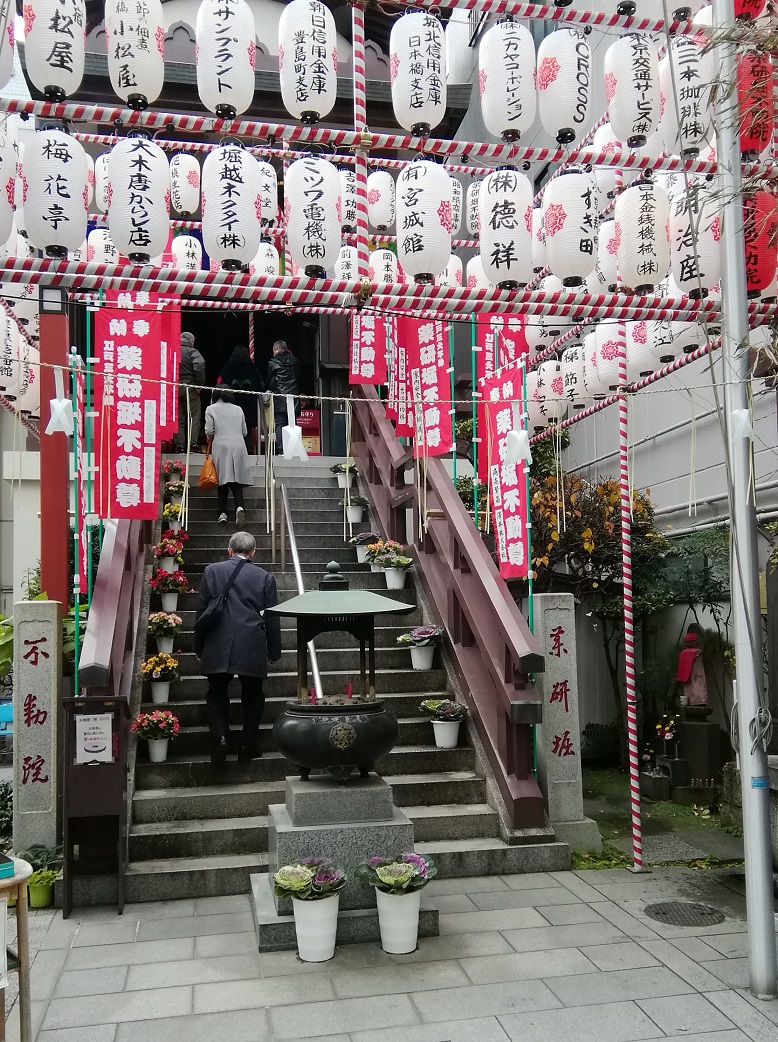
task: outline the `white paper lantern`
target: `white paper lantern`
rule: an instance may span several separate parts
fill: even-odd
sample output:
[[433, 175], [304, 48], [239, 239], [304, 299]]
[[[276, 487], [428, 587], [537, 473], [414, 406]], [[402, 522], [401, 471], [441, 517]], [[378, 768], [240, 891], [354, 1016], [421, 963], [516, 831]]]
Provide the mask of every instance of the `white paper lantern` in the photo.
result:
[[160, 147], [143, 137], [132, 137], [121, 140], [112, 148], [108, 162], [108, 227], [113, 241], [120, 253], [136, 263], [148, 263], [151, 258], [163, 253], [167, 245], [169, 233], [170, 179], [168, 158]]
[[564, 382], [561, 363], [555, 359], [541, 363], [538, 369], [538, 381], [537, 385], [541, 411], [548, 424], [556, 425], [564, 419], [567, 411], [567, 401], [564, 391]]
[[339, 167], [339, 173], [341, 188], [341, 220], [343, 232], [356, 232], [357, 218], [357, 184], [356, 173], [353, 167]]
[[358, 251], [355, 246], [347, 245], [343, 245], [340, 250], [338, 259], [335, 265], [334, 276], [335, 280], [352, 281], [358, 279]]
[[29, 241], [52, 257], [65, 257], [68, 251], [78, 250], [85, 238], [87, 229], [88, 189], [87, 180], [88, 166], [84, 149], [80, 142], [58, 130], [42, 130], [33, 135], [25, 147], [26, 188], [23, 200], [25, 224]]
[[77, 92], [81, 84], [84, 70], [86, 17], [85, 12], [85, 0], [32, 0], [24, 5], [25, 46], [25, 61], [27, 74], [33, 84], [48, 100], [61, 101]]
[[612, 391], [618, 388], [620, 376], [620, 360], [626, 357], [626, 344], [623, 334], [623, 323], [608, 321], [598, 322], [595, 330], [596, 338], [597, 365], [598, 377], [607, 390]]
[[397, 258], [391, 250], [381, 248], [370, 252], [368, 272], [371, 282], [381, 284], [399, 282], [398, 273]]
[[268, 162], [257, 160], [260, 181], [261, 209], [261, 224], [264, 229], [274, 228], [278, 223], [279, 216], [277, 175], [274, 166]]
[[402, 168], [397, 180], [397, 242], [398, 260], [404, 271], [418, 282], [430, 282], [446, 268], [451, 255], [452, 209], [450, 178], [443, 167], [427, 160], [417, 160]]
[[462, 286], [463, 278], [463, 267], [462, 260], [453, 253], [446, 268], [437, 281], [440, 286]]
[[257, 162], [253, 155], [240, 145], [234, 143], [222, 145], [208, 153], [203, 165], [202, 180], [202, 225], [204, 249], [212, 259], [219, 261], [225, 270], [239, 270], [253, 259], [259, 247], [261, 203], [259, 187], [260, 180]]
[[23, 337], [19, 337], [20, 378], [17, 401], [17, 406], [20, 411], [32, 417], [40, 417], [40, 357], [38, 349], [30, 345]]
[[578, 140], [591, 124], [591, 85], [592, 61], [591, 50], [586, 36], [577, 30], [564, 28], [550, 33], [542, 40], [537, 52], [537, 90], [539, 117], [544, 128], [560, 144], [569, 144]]
[[596, 332], [593, 330], [584, 336], [583, 344], [584, 364], [584, 382], [587, 394], [595, 399], [603, 398], [609, 387], [602, 378], [598, 366], [598, 362], [596, 338]]
[[549, 181], [543, 196], [543, 213], [545, 240], [549, 269], [568, 287], [581, 285], [586, 277], [594, 270], [597, 258], [598, 198], [594, 176], [590, 173], [576, 172], [567, 172]]
[[35, 284], [29, 284], [23, 287], [18, 285], [9, 288], [10, 299], [6, 298], [11, 305], [15, 316], [24, 329], [29, 339], [35, 342], [39, 341], [39, 287]]
[[469, 233], [472, 237], [477, 237], [480, 233], [479, 198], [481, 185], [480, 181], [474, 180], [468, 185], [466, 196], [466, 226]]
[[530, 129], [535, 119], [537, 104], [535, 80], [535, 45], [530, 31], [520, 23], [507, 19], [496, 23], [484, 33], [479, 48], [479, 87], [481, 99], [482, 118], [489, 132], [507, 142], [517, 140]]
[[569, 405], [574, 411], [586, 407], [588, 397], [584, 380], [584, 348], [582, 344], [574, 344], [563, 352], [561, 360], [562, 376], [565, 396]]
[[538, 273], [545, 269], [548, 265], [548, 260], [543, 223], [543, 213], [542, 206], [537, 206], [533, 208], [532, 217], [532, 267], [534, 272]]
[[201, 173], [198, 161], [192, 153], [182, 152], [173, 156], [170, 161], [171, 203], [173, 210], [185, 217], [191, 217], [200, 207], [200, 195]]
[[337, 169], [323, 158], [306, 157], [290, 164], [285, 180], [284, 212], [288, 243], [293, 261], [303, 268], [307, 276], [323, 278], [327, 270], [331, 270], [337, 261], [341, 245], [341, 210], [340, 181]]
[[129, 3], [125, 0], [105, 0], [105, 24], [109, 74], [114, 92], [131, 108], [145, 109], [159, 97], [164, 83], [164, 56], [165, 34], [161, 0], [143, 0], [143, 2]]
[[547, 418], [542, 407], [539, 386], [539, 375], [537, 369], [527, 373], [525, 383], [525, 391], [524, 408], [527, 418], [527, 428], [530, 434], [543, 430], [548, 424]]
[[108, 161], [110, 156], [110, 152], [106, 152], [97, 157], [95, 161], [95, 176], [94, 203], [97, 210], [103, 213], [107, 213], [109, 203], [108, 188]]
[[293, 0], [282, 9], [278, 32], [280, 83], [283, 103], [289, 113], [307, 124], [315, 123], [330, 113], [335, 102], [337, 87], [337, 39], [334, 19], [329, 9], [319, 0]]
[[395, 117], [400, 126], [415, 135], [428, 136], [432, 128], [437, 127], [446, 115], [447, 95], [446, 45], [442, 23], [434, 15], [423, 12], [411, 12], [397, 19], [393, 24], [390, 36], [390, 75], [392, 100]]
[[395, 184], [392, 175], [386, 170], [376, 170], [368, 175], [367, 182], [367, 195], [368, 219], [371, 226], [380, 231], [386, 231], [395, 221]]
[[480, 288], [489, 288], [494, 286], [486, 276], [481, 259], [480, 255], [476, 254], [467, 263], [465, 273], [467, 289]]
[[87, 239], [87, 258], [89, 262], [104, 264], [117, 264], [120, 256], [110, 236], [108, 229], [104, 227], [98, 227], [89, 232]]
[[172, 238], [171, 250], [173, 257], [173, 267], [186, 271], [197, 271], [202, 269], [203, 251], [199, 238], [189, 235], [179, 235]]
[[249, 270], [250, 274], [261, 274], [273, 276], [278, 276], [280, 273], [280, 259], [278, 251], [273, 243], [267, 240], [263, 240], [260, 244], [258, 251], [254, 259], [249, 265]]
[[515, 169], [509, 168], [491, 172], [482, 182], [479, 197], [480, 237], [480, 252], [485, 274], [489, 280], [503, 288], [516, 288], [526, 284], [532, 279], [532, 209], [533, 195], [532, 184], [526, 176]]
[[652, 339], [652, 332], [649, 321], [644, 320], [626, 323], [626, 344], [628, 381], [632, 383], [653, 372], [656, 367]]
[[463, 200], [464, 193], [462, 183], [456, 178], [450, 177], [452, 201], [452, 236], [456, 236], [460, 231], [462, 222]]
[[5, 87], [13, 74], [15, 51], [15, 19], [13, 10], [9, 6], [9, 16], [7, 20], [5, 33], [0, 40], [0, 90]]
[[255, 22], [251, 9], [244, 0], [230, 0], [229, 4], [217, 0], [201, 0], [196, 19], [196, 68], [198, 93], [206, 109], [225, 119], [233, 119], [248, 109], [253, 101], [255, 78], [256, 44]]
[[6, 116], [0, 119], [0, 242], [7, 242], [14, 230], [14, 211], [17, 171], [17, 151], [16, 138], [10, 117]]
[[543, 351], [550, 347], [558, 337], [559, 333], [556, 328], [552, 328], [553, 318], [548, 315], [527, 315], [524, 330], [526, 340], [533, 355]]
[[658, 56], [655, 46], [646, 35], [629, 34], [619, 38], [608, 49], [605, 56], [605, 86], [609, 117], [612, 129], [618, 140], [632, 147], [642, 146], [658, 126], [660, 109]]
[[667, 275], [670, 265], [669, 232], [669, 203], [666, 193], [652, 181], [643, 180], [627, 189], [617, 197], [614, 214], [616, 227], [619, 281], [634, 292], [649, 292]]
[[[609, 199], [614, 194], [618, 171], [618, 167], [598, 164], [595, 168], [595, 178], [600, 196], [599, 208], [601, 212], [606, 208]], [[621, 154], [622, 146], [612, 129], [610, 122], [606, 122], [599, 127], [592, 138], [592, 148], [599, 153], [610, 154]]]
[[598, 240], [598, 252], [597, 265], [595, 270], [598, 288], [596, 292], [615, 292], [618, 281], [617, 253], [619, 240], [615, 223], [612, 219], [602, 222], [599, 229]]
[[673, 198], [670, 205], [670, 241], [672, 274], [676, 284], [682, 293], [694, 298], [704, 296], [718, 285], [721, 277], [720, 246], [720, 233], [721, 223], [715, 183], [700, 181], [689, 187], [688, 192]]
[[675, 37], [668, 52], [660, 61], [659, 70], [661, 119], [660, 128], [665, 149], [670, 153], [679, 151], [686, 156], [696, 156], [704, 142], [711, 121], [711, 94], [715, 73], [714, 57], [703, 34]]
[[0, 314], [0, 392], [7, 398], [13, 400], [17, 399], [20, 383], [19, 344], [20, 335], [17, 324], [3, 310]]

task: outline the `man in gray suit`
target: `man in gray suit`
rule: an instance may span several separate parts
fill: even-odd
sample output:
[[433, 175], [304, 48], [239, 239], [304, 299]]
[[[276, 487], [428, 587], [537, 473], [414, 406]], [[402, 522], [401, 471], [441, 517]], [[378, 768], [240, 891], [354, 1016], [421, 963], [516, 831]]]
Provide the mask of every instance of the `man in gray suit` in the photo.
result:
[[255, 538], [248, 532], [238, 531], [229, 540], [228, 559], [206, 566], [200, 585], [197, 618], [205, 610], [210, 602], [223, 592], [240, 561], [244, 561], [225, 600], [224, 609], [216, 625], [206, 634], [200, 658], [203, 672], [207, 676], [206, 712], [212, 740], [212, 762], [223, 763], [232, 746], [230, 734], [228, 684], [236, 674], [241, 682], [243, 729], [238, 752], [238, 760], [248, 761], [260, 755], [257, 742], [259, 725], [264, 706], [263, 679], [268, 675], [268, 664], [277, 663], [281, 656], [280, 618], [276, 615], [264, 616], [264, 610], [279, 603], [275, 578], [267, 570], [253, 564], [256, 548]]

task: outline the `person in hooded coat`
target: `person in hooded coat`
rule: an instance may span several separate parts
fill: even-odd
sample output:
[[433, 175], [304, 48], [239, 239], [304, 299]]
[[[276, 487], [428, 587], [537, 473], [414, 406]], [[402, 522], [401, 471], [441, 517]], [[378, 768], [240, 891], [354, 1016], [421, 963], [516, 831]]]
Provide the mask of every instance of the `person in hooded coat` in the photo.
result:
[[249, 452], [253, 452], [253, 438], [258, 424], [258, 407], [261, 407], [259, 393], [266, 390], [259, 370], [252, 360], [245, 345], [239, 344], [234, 349], [228, 361], [222, 369], [217, 384], [230, 389], [235, 393], [236, 403], [243, 410], [247, 429], [246, 446]]
[[[271, 360], [268, 364], [267, 390], [274, 395], [274, 405], [276, 448], [277, 455], [283, 453], [282, 429], [289, 423], [286, 395], [296, 396], [298, 392], [298, 362], [284, 341], [277, 341], [273, 344]], [[299, 414], [299, 403], [295, 400], [295, 415]]]

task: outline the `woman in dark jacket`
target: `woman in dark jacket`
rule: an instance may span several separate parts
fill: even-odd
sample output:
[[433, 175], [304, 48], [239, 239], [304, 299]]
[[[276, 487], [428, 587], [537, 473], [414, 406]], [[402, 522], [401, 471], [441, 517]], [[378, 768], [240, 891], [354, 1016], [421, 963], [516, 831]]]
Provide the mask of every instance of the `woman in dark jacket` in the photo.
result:
[[256, 451], [253, 447], [254, 437], [257, 428], [258, 410], [261, 406], [258, 393], [266, 390], [259, 370], [251, 360], [248, 350], [245, 345], [239, 344], [234, 349], [228, 361], [222, 369], [217, 383], [234, 391], [236, 403], [243, 409], [247, 427], [246, 446], [249, 452]]
[[[283, 454], [282, 429], [289, 423], [286, 395], [296, 396], [298, 392], [298, 362], [284, 341], [276, 341], [272, 348], [272, 357], [267, 366], [267, 390], [273, 394], [276, 438], [276, 453]], [[299, 415], [300, 409], [299, 401], [295, 399], [295, 416]]]

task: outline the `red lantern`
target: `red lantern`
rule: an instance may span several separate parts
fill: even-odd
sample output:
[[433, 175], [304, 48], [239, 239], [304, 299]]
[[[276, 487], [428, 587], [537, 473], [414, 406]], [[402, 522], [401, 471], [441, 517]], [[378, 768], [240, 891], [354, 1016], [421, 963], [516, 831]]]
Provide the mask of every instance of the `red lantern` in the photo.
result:
[[766, 0], [735, 0], [734, 5], [735, 18], [745, 21], [751, 19], [755, 20], [761, 16], [766, 6]]
[[743, 204], [746, 274], [746, 284], [749, 297], [756, 297], [770, 285], [776, 272], [776, 265], [778, 258], [778, 203], [773, 195], [762, 189], [744, 197]]
[[747, 50], [738, 57], [738, 100], [740, 111], [740, 148], [744, 157], [749, 155], [755, 158], [769, 146], [772, 136], [774, 117], [773, 82], [773, 66], [769, 54], [754, 50]]

